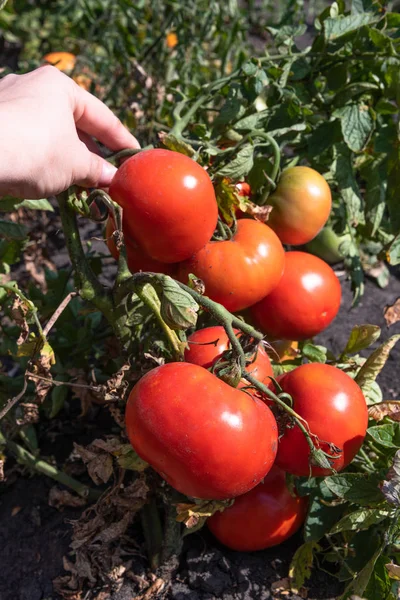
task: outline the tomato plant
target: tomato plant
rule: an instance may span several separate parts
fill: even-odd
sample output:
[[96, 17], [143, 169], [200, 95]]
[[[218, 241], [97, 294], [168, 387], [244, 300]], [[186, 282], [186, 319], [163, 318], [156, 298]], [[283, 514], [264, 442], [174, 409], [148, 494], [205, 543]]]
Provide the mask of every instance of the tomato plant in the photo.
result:
[[[307, 422], [310, 432], [317, 437], [316, 446], [332, 456], [338, 454], [334, 448], [330, 449], [329, 444], [333, 444], [339, 451], [340, 456], [331, 460], [332, 467], [339, 472], [350, 463], [361, 447], [365, 436], [368, 423], [368, 413], [365, 398], [359, 386], [351, 377], [336, 367], [324, 364], [310, 363], [298, 367], [278, 379], [280, 387], [293, 398], [293, 410]], [[311, 473], [315, 476], [329, 475], [332, 471], [316, 466], [310, 466], [310, 449], [304, 435], [296, 424], [285, 429], [279, 441], [276, 464], [286, 471], [295, 475], [307, 476]]]
[[129, 397], [126, 410], [126, 426], [130, 441], [137, 453], [177, 490], [190, 496], [208, 499], [223, 499], [237, 496], [257, 485], [270, 469], [275, 459], [277, 446], [277, 426], [271, 411], [262, 401], [228, 385], [200, 366], [187, 363], [168, 363], [147, 373], [134, 387]]
[[278, 284], [282, 276], [284, 265], [284, 251], [282, 245], [276, 235], [267, 225], [250, 219], [238, 219], [237, 224], [237, 230], [230, 240], [220, 241], [211, 241], [189, 259], [181, 264], [179, 268], [179, 277], [184, 283], [191, 272], [204, 281], [206, 295], [215, 301], [221, 303], [229, 310], [233, 312], [247, 308], [271, 292]]
[[279, 180], [277, 188], [268, 198], [268, 202], [273, 208], [269, 218], [268, 223], [281, 239], [282, 243], [294, 245], [304, 244], [313, 239], [327, 222], [331, 209], [332, 201], [330, 188], [325, 179], [316, 171], [308, 167], [298, 166], [284, 170]]
[[185, 155], [167, 150], [155, 149], [142, 151], [124, 162], [117, 171], [110, 186], [110, 194], [114, 201], [118, 202], [124, 210], [124, 223], [127, 231], [136, 241], [142, 250], [152, 258], [161, 262], [172, 263], [187, 259], [206, 244], [211, 238], [217, 223], [218, 211], [213, 185], [207, 172], [197, 163]]
[[[223, 326], [214, 326], [197, 330], [189, 336], [187, 341], [189, 346], [185, 351], [184, 358], [187, 362], [201, 366], [205, 368], [209, 368], [213, 366], [223, 353], [230, 349], [230, 342]], [[273, 372], [270, 360], [262, 344], [259, 344], [257, 349], [249, 359], [246, 369], [249, 372], [261, 382], [269, 383], [269, 376], [273, 376]], [[240, 388], [249, 384], [245, 381], [238, 384]], [[236, 329], [235, 333], [239, 333]]]
[[251, 313], [256, 322], [263, 332], [276, 339], [301, 340], [313, 337], [325, 329], [337, 315], [340, 306], [341, 296], [341, 288], [340, 283], [332, 268], [319, 258], [307, 253], [296, 251], [286, 253], [284, 273], [278, 285], [264, 298], [251, 308]]
[[[128, 267], [132, 273], [143, 271], [147, 271], [168, 274], [166, 275], [174, 276], [177, 267], [175, 264], [163, 263], [153, 259], [141, 250], [128, 234], [124, 236], [126, 248]], [[115, 230], [115, 226], [111, 215], [107, 220], [105, 231], [105, 238], [108, 249], [115, 260], [118, 260], [119, 252], [116, 246], [112, 235]]]
[[305, 519], [308, 503], [307, 498], [294, 496], [290, 492], [286, 484], [286, 473], [278, 467], [274, 465], [261, 483], [247, 493], [236, 498], [234, 504], [221, 512], [217, 512], [207, 520], [208, 527], [216, 538], [222, 543], [231, 549], [246, 552], [260, 550], [280, 544], [294, 534], [300, 527]]

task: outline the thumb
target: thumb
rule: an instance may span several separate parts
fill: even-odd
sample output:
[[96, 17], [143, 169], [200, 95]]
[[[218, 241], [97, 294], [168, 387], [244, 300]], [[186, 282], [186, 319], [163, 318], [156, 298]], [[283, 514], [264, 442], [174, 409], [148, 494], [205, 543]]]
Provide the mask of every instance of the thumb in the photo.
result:
[[73, 184], [85, 187], [108, 187], [110, 184], [113, 177], [117, 170], [117, 168], [98, 155], [92, 152], [82, 142], [81, 150], [76, 157], [76, 167], [73, 171]]

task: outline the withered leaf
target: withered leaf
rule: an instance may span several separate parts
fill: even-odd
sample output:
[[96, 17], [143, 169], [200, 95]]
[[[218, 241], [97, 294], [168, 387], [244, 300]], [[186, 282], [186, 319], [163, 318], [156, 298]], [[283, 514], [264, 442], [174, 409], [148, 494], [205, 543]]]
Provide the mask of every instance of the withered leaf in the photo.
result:
[[400, 297], [398, 297], [392, 305], [386, 305], [384, 309], [384, 317], [386, 321], [388, 327], [389, 327], [394, 324], [400, 320]]
[[400, 450], [398, 450], [395, 455], [393, 460], [393, 464], [387, 473], [386, 478], [382, 483], [380, 487], [388, 503], [393, 505], [399, 508], [400, 506]]
[[216, 501], [199, 500], [198, 502], [192, 503], [180, 503], [176, 504], [177, 514], [176, 520], [185, 524], [188, 529], [199, 528], [204, 524], [208, 517], [212, 516], [216, 511], [222, 511], [233, 504], [234, 500]]
[[400, 421], [400, 400], [390, 400], [381, 402], [368, 407], [368, 411], [369, 417], [377, 421], [382, 420], [385, 416], [389, 416], [393, 421]]
[[391, 579], [400, 580], [400, 565], [398, 565], [392, 562], [385, 565], [386, 568]]
[[72, 507], [82, 507], [87, 503], [86, 499], [71, 493], [67, 490], [62, 490], [54, 485], [50, 490], [49, 495], [49, 505], [56, 508], [61, 511], [62, 511], [65, 506]]
[[130, 512], [125, 512], [121, 520], [113, 523], [108, 527], [102, 530], [92, 541], [97, 542], [109, 543], [120, 538], [125, 532], [132, 521], [134, 513]]
[[29, 334], [29, 326], [27, 322], [26, 317], [30, 310], [30, 307], [18, 296], [16, 296], [13, 302], [11, 310], [11, 316], [15, 322], [20, 328], [20, 334], [16, 342], [19, 346], [25, 342]]
[[87, 466], [89, 475], [95, 484], [99, 485], [103, 483], [107, 483], [113, 473], [113, 461], [111, 456], [106, 454], [100, 454], [90, 461]]

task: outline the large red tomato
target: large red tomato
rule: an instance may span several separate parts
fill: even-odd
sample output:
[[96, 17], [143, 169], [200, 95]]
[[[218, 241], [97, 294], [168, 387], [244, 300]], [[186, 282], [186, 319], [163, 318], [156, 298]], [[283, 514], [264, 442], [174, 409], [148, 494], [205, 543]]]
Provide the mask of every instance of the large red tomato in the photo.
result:
[[212, 182], [206, 171], [197, 163], [185, 155], [168, 150], [154, 149], [140, 152], [127, 160], [120, 166], [111, 183], [109, 192], [114, 201], [120, 204], [124, 210], [124, 224], [127, 230], [137, 242], [141, 249], [153, 259], [167, 263], [179, 262], [188, 258], [203, 247], [211, 238], [217, 223], [218, 209]]
[[226, 499], [242, 494], [257, 485], [270, 469], [275, 459], [277, 446], [277, 424], [270, 409], [259, 399], [230, 386], [202, 367], [187, 363], [170, 363], [156, 368], [145, 375], [134, 387], [129, 397], [126, 410], [126, 426], [130, 441], [137, 453], [146, 461], [171, 485], [179, 491], [190, 496], [207, 499]]
[[308, 502], [307, 498], [293, 497], [287, 488], [285, 472], [274, 465], [265, 478], [263, 482], [245, 494], [236, 498], [234, 504], [221, 512], [217, 512], [207, 520], [208, 527], [218, 540], [231, 549], [241, 551], [253, 551], [265, 549], [282, 543], [297, 531], [305, 519]]
[[241, 310], [250, 306], [268, 294], [278, 285], [283, 272], [285, 255], [282, 245], [274, 232], [265, 224], [249, 219], [238, 219], [237, 224], [237, 231], [229, 241], [211, 241], [188, 260], [183, 262], [179, 268], [179, 279], [185, 283], [189, 274], [193, 273], [205, 283], [205, 294], [213, 300], [222, 304], [232, 312]]
[[[329, 453], [328, 443], [333, 444], [342, 451], [341, 457], [333, 460], [332, 465], [336, 471], [340, 471], [350, 463], [361, 447], [365, 436], [368, 423], [368, 413], [365, 398], [360, 388], [352, 378], [338, 368], [326, 364], [313, 363], [301, 365], [278, 379], [283, 391], [291, 395], [293, 399], [293, 408], [308, 424], [310, 432], [320, 438], [316, 446]], [[286, 471], [295, 475], [306, 476], [310, 475], [310, 450], [305, 437], [297, 425], [291, 428], [287, 428], [279, 440], [276, 464]], [[314, 465], [311, 469], [312, 475], [317, 476], [330, 475], [331, 471]]]
[[[230, 342], [225, 330], [222, 326], [214, 326], [198, 330], [188, 337], [189, 348], [185, 350], [184, 357], [185, 361], [201, 366], [205, 368], [210, 368], [224, 352], [230, 349]], [[246, 370], [261, 382], [269, 383], [269, 376], [273, 376], [273, 369], [269, 358], [261, 343], [259, 345], [257, 351], [251, 358]], [[239, 384], [239, 388], [246, 386], [249, 383], [245, 380]], [[239, 332], [235, 330], [236, 335]]]
[[341, 288], [340, 283], [332, 268], [319, 258], [307, 253], [296, 251], [286, 253], [284, 273], [279, 283], [272, 292], [251, 308], [251, 313], [256, 323], [265, 334], [277, 339], [300, 340], [311, 338], [325, 329], [337, 315], [340, 306], [341, 296]]
[[[146, 272], [163, 273], [171, 276], [175, 276], [177, 267], [175, 264], [162, 263], [151, 258], [142, 251], [128, 235], [124, 235], [124, 239], [126, 247], [128, 267], [133, 274], [140, 271]], [[115, 226], [111, 216], [107, 219], [105, 234], [106, 242], [109, 250], [114, 259], [118, 261], [119, 253], [113, 239], [112, 235], [115, 230]]]
[[308, 167], [296, 166], [284, 170], [279, 180], [277, 188], [268, 198], [268, 202], [273, 208], [268, 223], [284, 244], [298, 245], [305, 244], [315, 237], [327, 221], [330, 213], [332, 200], [329, 186], [324, 178], [316, 171]]

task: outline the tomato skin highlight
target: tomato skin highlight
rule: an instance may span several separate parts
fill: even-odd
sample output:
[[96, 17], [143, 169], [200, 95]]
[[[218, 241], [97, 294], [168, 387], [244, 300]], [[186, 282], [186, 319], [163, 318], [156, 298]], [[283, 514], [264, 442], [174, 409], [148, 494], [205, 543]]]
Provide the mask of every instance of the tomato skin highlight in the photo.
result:
[[341, 288], [340, 283], [332, 268], [319, 258], [307, 253], [296, 251], [286, 252], [285, 267], [283, 275], [279, 283], [272, 292], [250, 309], [253, 318], [260, 329], [271, 338], [293, 340], [299, 341], [311, 338], [325, 329], [333, 320], [339, 311], [341, 299]]
[[128, 436], [136, 452], [146, 461], [174, 488], [189, 496], [206, 499], [227, 499], [244, 493], [259, 483], [271, 468], [275, 459], [277, 446], [277, 424], [271, 411], [262, 401], [230, 386], [200, 366], [187, 363], [168, 363], [149, 372], [135, 385], [129, 396], [125, 417]]
[[207, 520], [207, 526], [213, 534], [222, 544], [234, 550], [246, 552], [260, 550], [278, 545], [293, 535], [300, 527], [305, 520], [308, 504], [308, 499], [303, 497], [293, 497], [287, 489], [285, 472], [274, 465], [262, 482], [245, 494], [236, 498], [234, 504], [221, 512], [217, 512]]
[[205, 294], [213, 300], [220, 303], [231, 312], [242, 310], [259, 301], [276, 287], [281, 279], [284, 267], [285, 254], [281, 243], [274, 232], [265, 224], [249, 219], [238, 219], [237, 224], [237, 231], [230, 240], [222, 241], [211, 241], [189, 259], [180, 264], [178, 278], [186, 284], [189, 273], [193, 273], [205, 283]]
[[[293, 397], [293, 410], [307, 421], [312, 434], [317, 435], [321, 442], [318, 446], [328, 453], [328, 446], [322, 442], [332, 443], [343, 451], [341, 457], [332, 461], [332, 467], [339, 472], [350, 463], [362, 445], [368, 424], [368, 411], [364, 396], [359, 386], [351, 377], [336, 367], [324, 364], [312, 363], [302, 365], [277, 379], [283, 390]], [[276, 465], [293, 475], [306, 476], [310, 475], [309, 459], [310, 451], [305, 437], [297, 425], [292, 428], [287, 428], [279, 440]], [[310, 473], [314, 476], [323, 476], [332, 474], [331, 470], [312, 465]]]
[[[198, 330], [191, 334], [188, 338], [189, 349], [185, 349], [184, 361], [201, 366], [207, 369], [213, 365], [223, 353], [231, 348], [229, 339], [223, 326], [213, 326]], [[246, 369], [250, 373], [261, 382], [267, 384], [270, 382], [269, 376], [273, 376], [273, 369], [269, 358], [261, 343], [259, 344], [256, 355]], [[239, 388], [249, 385], [246, 379], [239, 383]], [[216, 345], [209, 343], [218, 340]], [[235, 330], [236, 335], [239, 330]]]
[[154, 149], [143, 151], [128, 159], [120, 166], [111, 183], [109, 190], [110, 195], [124, 210], [124, 224], [128, 233], [135, 239], [139, 247], [149, 256], [155, 260], [166, 263], [179, 262], [186, 259], [199, 250], [211, 239], [217, 223], [218, 209], [212, 181], [206, 171], [197, 163], [185, 155], [168, 150]]
[[[127, 259], [129, 269], [133, 274], [140, 271], [147, 272], [162, 273], [174, 277], [176, 274], [177, 265], [173, 264], [162, 263], [153, 259], [144, 253], [134, 242], [129, 236], [124, 234], [124, 238], [126, 247]], [[105, 233], [106, 243], [111, 254], [116, 261], [119, 257], [119, 252], [113, 239], [112, 235], [115, 230], [114, 222], [111, 216], [109, 216], [106, 225]]]
[[283, 171], [276, 189], [268, 198], [268, 202], [273, 208], [268, 219], [268, 223], [284, 244], [299, 245], [309, 242], [318, 234], [329, 218], [332, 202], [331, 192], [328, 183], [316, 170], [303, 166], [295, 166]]

